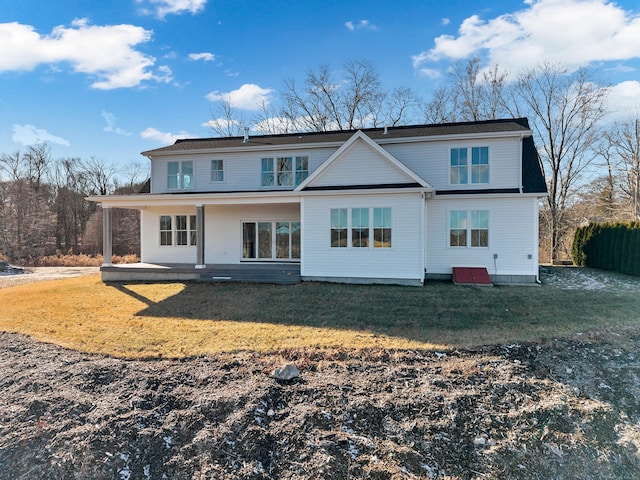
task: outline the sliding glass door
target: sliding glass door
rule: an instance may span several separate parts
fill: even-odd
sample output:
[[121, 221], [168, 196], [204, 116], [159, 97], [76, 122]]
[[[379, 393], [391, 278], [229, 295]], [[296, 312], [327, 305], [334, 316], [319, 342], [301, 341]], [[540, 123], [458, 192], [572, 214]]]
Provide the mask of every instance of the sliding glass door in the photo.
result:
[[242, 250], [243, 260], [295, 261], [300, 259], [300, 222], [296, 221], [260, 221], [258, 222], [243, 222], [242, 235]]

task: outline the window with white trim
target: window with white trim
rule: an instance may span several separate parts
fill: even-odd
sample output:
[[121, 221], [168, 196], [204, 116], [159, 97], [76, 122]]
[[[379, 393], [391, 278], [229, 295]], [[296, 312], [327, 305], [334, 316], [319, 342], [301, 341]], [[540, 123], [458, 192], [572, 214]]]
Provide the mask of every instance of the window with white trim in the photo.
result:
[[254, 222], [243, 222], [242, 227], [242, 260], [299, 260], [301, 251], [300, 244], [300, 235], [301, 229], [299, 221], [258, 221]]
[[339, 208], [330, 210], [330, 248], [392, 248], [392, 207], [367, 208]]
[[308, 156], [297, 156], [295, 157], [287, 157], [265, 158], [261, 158], [261, 186], [268, 186], [285, 187], [288, 186], [296, 186], [303, 182], [308, 176]]
[[218, 160], [211, 160], [211, 182], [217, 183], [224, 182], [224, 161], [220, 159]]
[[170, 161], [167, 165], [167, 185], [168, 189], [189, 189], [193, 188], [193, 162], [189, 160], [190, 161]]
[[195, 246], [197, 239], [197, 224], [195, 215], [160, 215], [160, 246]]
[[330, 243], [332, 248], [346, 248], [348, 245], [347, 208], [339, 208], [337, 209], [331, 209], [330, 216]]
[[450, 184], [456, 185], [473, 184], [489, 184], [489, 149], [486, 145], [478, 147], [472, 147], [452, 148], [450, 151]]
[[452, 247], [488, 247], [489, 239], [489, 210], [461, 210], [459, 211], [450, 211], [449, 218], [449, 245]]

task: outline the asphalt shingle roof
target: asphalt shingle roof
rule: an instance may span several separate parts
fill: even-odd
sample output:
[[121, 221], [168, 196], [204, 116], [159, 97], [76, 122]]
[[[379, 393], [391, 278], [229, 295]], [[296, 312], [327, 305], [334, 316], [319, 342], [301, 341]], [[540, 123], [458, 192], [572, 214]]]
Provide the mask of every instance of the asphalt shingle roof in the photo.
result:
[[[271, 135], [251, 135], [247, 143], [242, 136], [234, 137], [179, 139], [173, 145], [142, 152], [146, 156], [151, 156], [155, 154], [196, 150], [239, 148], [253, 146], [259, 147], [264, 146], [344, 142], [350, 138], [357, 130], [339, 130], [341, 131], [313, 132]], [[465, 134], [529, 131], [527, 119], [523, 118], [517, 119], [504, 119], [483, 121], [388, 127], [386, 135], [383, 128], [366, 128], [360, 130], [373, 140], [384, 139]]]

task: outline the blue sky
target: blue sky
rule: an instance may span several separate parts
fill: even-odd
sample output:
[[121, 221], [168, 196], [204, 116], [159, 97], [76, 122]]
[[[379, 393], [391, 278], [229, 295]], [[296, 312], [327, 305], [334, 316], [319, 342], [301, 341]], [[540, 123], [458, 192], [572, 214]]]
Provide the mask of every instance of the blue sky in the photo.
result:
[[636, 0], [609, 2], [602, 0], [546, 0], [470, 2], [466, 0], [393, 2], [376, 0], [273, 1], [223, 0], [111, 0], [103, 3], [86, 0], [21, 0], [7, 2], [0, 11], [0, 154], [25, 150], [30, 144], [47, 140], [55, 157], [96, 157], [122, 165], [135, 160], [147, 165], [139, 152], [171, 143], [177, 138], [214, 136], [208, 125], [220, 98], [230, 98], [237, 111], [250, 117], [260, 103], [276, 102], [285, 77], [303, 80], [307, 70], [329, 63], [337, 72], [348, 59], [367, 59], [374, 63], [385, 87], [410, 86], [425, 100], [445, 79], [450, 65], [478, 56], [484, 65], [499, 64], [514, 74], [543, 60], [565, 63], [572, 70], [589, 64], [599, 78], [613, 86], [609, 101], [614, 110], [640, 109], [640, 6]]

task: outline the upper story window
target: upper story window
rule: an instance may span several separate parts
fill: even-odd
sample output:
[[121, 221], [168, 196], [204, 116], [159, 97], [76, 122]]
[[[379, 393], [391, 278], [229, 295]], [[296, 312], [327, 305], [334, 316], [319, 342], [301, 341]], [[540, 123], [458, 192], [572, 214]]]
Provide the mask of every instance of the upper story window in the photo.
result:
[[296, 186], [306, 179], [308, 175], [308, 157], [304, 156], [296, 157], [261, 158], [261, 186], [275, 186], [279, 187]]
[[211, 182], [219, 183], [220, 182], [224, 182], [224, 164], [223, 160], [211, 160]]
[[489, 150], [487, 146], [482, 147], [460, 148], [452, 148], [450, 152], [450, 183], [463, 185], [466, 184], [489, 184]]
[[193, 188], [193, 161], [172, 161], [167, 164], [168, 171], [167, 182], [167, 187], [170, 189], [189, 189]]

